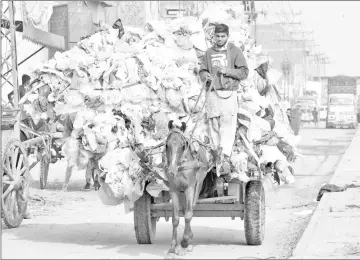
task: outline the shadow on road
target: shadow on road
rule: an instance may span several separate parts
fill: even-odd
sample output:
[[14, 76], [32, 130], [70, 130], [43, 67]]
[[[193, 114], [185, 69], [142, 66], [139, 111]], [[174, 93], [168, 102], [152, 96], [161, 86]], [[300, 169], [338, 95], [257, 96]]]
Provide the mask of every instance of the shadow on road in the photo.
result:
[[[39, 243], [73, 244], [78, 245], [96, 247], [100, 249], [118, 248], [119, 253], [125, 253], [134, 256], [139, 256], [143, 254], [152, 254], [163, 258], [170, 246], [171, 242], [172, 229], [164, 223], [157, 223], [157, 231], [155, 244], [149, 245], [139, 245], [136, 241], [133, 224], [121, 223], [92, 223], [70, 224], [27, 224], [25, 220], [21, 227], [14, 229], [10, 229], [4, 228], [4, 232], [14, 236], [18, 240], [26, 240]], [[247, 246], [243, 230], [234, 230], [230, 229], [198, 226], [193, 226], [194, 240], [194, 251], [198, 245], [222, 245]], [[179, 243], [183, 233], [183, 226], [179, 226]], [[240, 225], [239, 220], [235, 220]]]

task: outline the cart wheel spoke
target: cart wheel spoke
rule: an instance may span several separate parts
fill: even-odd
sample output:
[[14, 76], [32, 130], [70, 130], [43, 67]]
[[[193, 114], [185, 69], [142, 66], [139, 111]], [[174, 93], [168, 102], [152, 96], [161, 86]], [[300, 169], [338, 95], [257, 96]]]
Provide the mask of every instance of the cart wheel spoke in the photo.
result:
[[7, 154], [5, 157], [5, 161], [6, 167], [5, 167], [7, 170], [7, 175], [13, 180], [14, 180], [14, 176], [12, 175], [10, 163], [10, 158]]
[[16, 169], [18, 174], [19, 174], [20, 177], [20, 170], [23, 165], [23, 161], [24, 155], [22, 154], [20, 154], [19, 160], [17, 165], [17, 169]]
[[12, 172], [15, 173], [16, 171], [16, 162], [18, 158], [18, 153], [19, 147], [16, 146], [15, 149], [13, 147], [14, 151], [14, 152], [11, 153], [11, 160]]
[[6, 173], [5, 175], [4, 173], [3, 178], [2, 180], [5, 181], [12, 181], [10, 177], [10, 175], [9, 177]]
[[22, 174], [27, 170], [26, 166], [20, 170], [20, 175], [24, 175]]
[[3, 184], [8, 184], [9, 185], [13, 184], [13, 181], [9, 180], [4, 180], [3, 178], [3, 182], [2, 180]]
[[2, 197], [4, 199], [7, 197], [10, 192], [14, 189], [14, 185], [10, 185], [3, 194]]
[[3, 161], [2, 165], [5, 175], [3, 176], [7, 176], [10, 171], [10, 170], [4, 162]]

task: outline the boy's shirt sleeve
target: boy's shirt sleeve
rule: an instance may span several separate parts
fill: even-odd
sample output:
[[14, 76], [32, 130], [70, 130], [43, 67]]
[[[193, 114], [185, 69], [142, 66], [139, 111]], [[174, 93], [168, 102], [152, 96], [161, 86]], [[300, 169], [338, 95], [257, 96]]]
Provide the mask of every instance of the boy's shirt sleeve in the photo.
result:
[[239, 48], [236, 54], [234, 64], [235, 68], [227, 68], [226, 75], [236, 79], [239, 80], [243, 80], [247, 78], [248, 76], [249, 71], [246, 60], [240, 49]]

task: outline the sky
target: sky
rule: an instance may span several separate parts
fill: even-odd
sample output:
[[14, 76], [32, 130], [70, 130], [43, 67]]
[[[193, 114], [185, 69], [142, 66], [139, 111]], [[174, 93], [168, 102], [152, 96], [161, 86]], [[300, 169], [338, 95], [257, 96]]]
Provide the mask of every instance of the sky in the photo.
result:
[[[360, 31], [358, 28], [360, 24], [360, 1], [283, 1], [282, 5], [286, 7], [290, 5], [294, 12], [302, 11], [302, 14], [295, 19], [302, 22], [307, 30], [314, 31], [314, 36], [315, 44], [321, 45], [315, 51], [323, 53], [330, 58], [331, 64], [326, 64], [326, 74], [329, 76], [339, 75], [341, 74], [351, 76], [360, 76]], [[280, 1], [275, 4], [279, 5]]]

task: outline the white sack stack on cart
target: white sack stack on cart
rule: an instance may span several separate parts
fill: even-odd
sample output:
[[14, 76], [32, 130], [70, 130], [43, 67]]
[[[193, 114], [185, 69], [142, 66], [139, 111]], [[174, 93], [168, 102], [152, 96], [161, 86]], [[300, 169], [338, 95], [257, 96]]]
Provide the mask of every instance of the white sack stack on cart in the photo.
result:
[[[125, 27], [125, 34], [118, 40], [118, 31], [107, 26], [97, 33], [81, 41], [70, 50], [62, 53], [57, 52], [54, 57], [41, 67], [35, 69], [32, 76], [39, 79], [40, 89], [28, 97], [30, 104], [24, 104], [25, 109], [35, 121], [61, 114], [72, 114], [74, 118], [72, 133], [63, 146], [63, 150], [70, 164], [83, 169], [90, 158], [96, 156], [98, 163], [97, 168], [102, 186], [99, 195], [103, 202], [110, 205], [125, 203], [128, 210], [144, 191], [146, 182], [151, 182], [145, 189], [154, 196], [167, 189], [163, 182], [155, 177], [154, 173], [144, 166], [144, 161], [157, 171], [157, 175], [163, 175], [162, 160], [163, 147], [155, 150], [148, 158], [144, 158], [144, 147], [152, 147], [163, 142], [168, 131], [167, 126], [169, 120], [173, 119], [185, 121], [189, 118], [186, 135], [193, 129], [196, 119], [200, 118], [193, 136], [203, 143], [209, 143], [207, 132], [208, 127], [205, 112], [201, 110], [205, 101], [205, 93], [199, 98], [202, 86], [196, 73], [200, 59], [213, 40], [213, 29], [216, 22], [228, 23], [232, 29], [233, 42], [242, 48], [250, 70], [249, 78], [243, 81], [238, 92], [238, 128], [231, 161], [234, 171], [229, 167], [223, 173], [247, 182], [246, 172], [257, 170], [261, 163], [292, 162], [296, 159], [296, 150], [295, 146], [298, 142], [290, 129], [284, 109], [279, 106], [280, 100], [276, 93], [275, 85], [278, 74], [270, 69], [267, 82], [256, 70], [260, 65], [258, 61], [261, 56], [261, 47], [255, 45], [248, 32], [248, 26], [242, 16], [223, 8], [205, 11], [202, 18], [187, 17], [165, 22], [149, 22], [143, 29]], [[287, 184], [290, 177], [282, 176]]]

